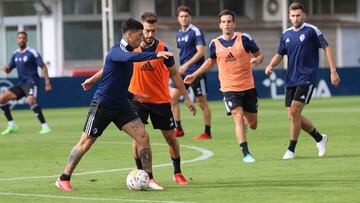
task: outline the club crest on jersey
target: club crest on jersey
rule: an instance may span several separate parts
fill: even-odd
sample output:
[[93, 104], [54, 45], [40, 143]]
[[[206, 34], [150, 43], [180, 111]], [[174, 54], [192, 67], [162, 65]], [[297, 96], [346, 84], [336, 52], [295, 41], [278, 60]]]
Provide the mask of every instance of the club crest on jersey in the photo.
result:
[[285, 42], [288, 43], [290, 42], [290, 39], [288, 37]]
[[28, 58], [27, 56], [24, 56], [23, 59], [24, 62], [26, 62]]
[[301, 42], [304, 41], [305, 37], [304, 33], [303, 35], [302, 33], [299, 38]]

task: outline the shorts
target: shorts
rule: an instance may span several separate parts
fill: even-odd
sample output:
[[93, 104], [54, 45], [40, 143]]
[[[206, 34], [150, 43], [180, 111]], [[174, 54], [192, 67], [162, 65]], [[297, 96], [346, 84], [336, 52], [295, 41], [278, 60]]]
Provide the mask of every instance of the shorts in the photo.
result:
[[12, 87], [8, 90], [10, 91], [16, 95], [17, 99], [21, 99], [23, 97], [34, 96], [36, 99], [38, 91], [38, 86], [34, 84], [29, 84], [23, 83], [25, 84], [20, 84]]
[[305, 104], [309, 104], [314, 89], [314, 85], [312, 84], [310, 85], [302, 85], [291, 87], [286, 87], [285, 100], [285, 105], [286, 107], [290, 107], [293, 100], [301, 102]]
[[[189, 85], [190, 84], [184, 84], [186, 89], [187, 89], [188, 91], [189, 87], [191, 87], [196, 98], [197, 97], [202, 96], [206, 96], [207, 94], [206, 76], [204, 74], [199, 76]], [[184, 77], [186, 76], [182, 76], [182, 79], [186, 78]]]
[[94, 99], [91, 103], [86, 121], [83, 130], [83, 132], [89, 136], [94, 137], [99, 137], [110, 123], [113, 122], [117, 126], [120, 131], [124, 125], [138, 118], [136, 114], [131, 108], [129, 103], [121, 105], [121, 108], [108, 108], [101, 105], [99, 100]]
[[231, 111], [237, 107], [242, 107], [246, 112], [253, 113], [257, 113], [258, 109], [258, 104], [257, 93], [255, 88], [247, 90], [238, 92], [223, 92], [225, 105], [227, 112], [228, 115], [231, 115]]
[[175, 128], [175, 124], [173, 116], [171, 109], [171, 105], [170, 103], [158, 104], [146, 103], [134, 102], [133, 100], [130, 104], [132, 108], [137, 114], [140, 118], [144, 124], [148, 124], [147, 120], [150, 117], [152, 125], [154, 129], [166, 130], [170, 130]]

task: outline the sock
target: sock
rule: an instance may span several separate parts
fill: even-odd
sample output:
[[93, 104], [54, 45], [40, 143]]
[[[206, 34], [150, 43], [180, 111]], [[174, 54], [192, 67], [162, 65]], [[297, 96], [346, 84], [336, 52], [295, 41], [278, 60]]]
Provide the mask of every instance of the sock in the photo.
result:
[[288, 150], [292, 151], [294, 153], [295, 152], [295, 148], [297, 143], [297, 140], [290, 140], [290, 141], [289, 145]]
[[180, 161], [180, 157], [176, 158], [171, 158], [174, 168], [174, 174], [181, 173]]
[[321, 134], [316, 130], [316, 128], [314, 128], [314, 130], [310, 133], [309, 134], [314, 138], [316, 142], [320, 142], [323, 138]]
[[10, 110], [10, 105], [8, 104], [4, 104], [6, 105], [1, 106], [1, 110], [2, 110], [5, 116], [8, 121], [12, 121], [13, 120]]
[[46, 122], [40, 107], [36, 104], [32, 106], [31, 107], [31, 108], [39, 120], [41, 124], [46, 123]]
[[210, 125], [209, 127], [209, 125], [205, 125], [205, 133], [208, 133], [206, 134], [211, 135]]
[[248, 154], [250, 154], [250, 151], [249, 153], [247, 142], [244, 142], [240, 144], [240, 147], [242, 151], [244, 157]]
[[143, 168], [140, 158], [134, 158], [135, 160], [136, 165], [137, 169], [141, 169], [142, 171]]
[[148, 172], [149, 178], [150, 180], [154, 178], [153, 175], [153, 173], [152, 172]]
[[41, 124], [42, 128], [49, 128], [48, 124], [47, 123], [43, 123]]
[[59, 178], [61, 181], [70, 181], [71, 177], [71, 175], [68, 175], [64, 173], [63, 172]]
[[175, 121], [176, 123], [176, 128], [179, 130], [183, 130], [181, 125], [181, 121]]
[[16, 125], [14, 121], [15, 120], [10, 120], [12, 121], [8, 121], [8, 126], [15, 127]]

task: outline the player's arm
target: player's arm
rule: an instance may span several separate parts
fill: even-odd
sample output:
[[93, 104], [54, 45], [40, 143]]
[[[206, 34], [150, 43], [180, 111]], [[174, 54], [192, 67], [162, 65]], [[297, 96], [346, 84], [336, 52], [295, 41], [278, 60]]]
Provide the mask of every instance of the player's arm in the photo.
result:
[[7, 65], [3, 66], [2, 65], [0, 69], [4, 71], [4, 72], [8, 74], [9, 73], [15, 68], [13, 67], [11, 67]]
[[156, 52], [126, 52], [122, 50], [119, 48], [121, 50], [119, 54], [119, 52], [114, 53], [116, 52], [113, 50], [109, 53], [111, 58], [113, 61], [124, 62], [136, 62], [154, 59], [157, 58], [164, 58], [166, 59], [172, 56], [173, 56], [173, 52], [166, 51]]
[[199, 69], [198, 69], [193, 73], [189, 75], [186, 76], [183, 83], [190, 84], [199, 76], [203, 74], [211, 68], [216, 64], [216, 59], [210, 58], [209, 58], [201, 65]]
[[187, 70], [189, 66], [195, 63], [201, 59], [203, 57], [204, 57], [205, 52], [205, 48], [204, 45], [197, 45], [196, 48], [197, 52], [194, 54], [192, 58], [191, 58], [179, 67], [179, 71], [181, 75], [182, 74]]
[[255, 57], [250, 59], [252, 60], [249, 62], [251, 63], [251, 67], [253, 68], [262, 63], [264, 58], [263, 54], [259, 51], [251, 54]]
[[325, 50], [330, 69], [331, 80], [332, 86], [333, 84], [336, 88], [340, 83], [340, 78], [336, 70], [336, 68], [334, 56], [332, 47], [329, 45], [323, 50]]
[[185, 103], [188, 108], [193, 114], [194, 116], [196, 113], [196, 109], [187, 92], [183, 81], [179, 73], [176, 69], [175, 66], [173, 66], [169, 68], [170, 76], [173, 81], [175, 86], [180, 92], [183, 95]]
[[47, 68], [46, 64], [43, 63], [40, 67], [41, 67], [42, 72], [45, 82], [45, 88], [46, 92], [50, 92], [52, 89], [52, 87], [48, 73], [48, 68]]
[[282, 60], [283, 59], [283, 55], [277, 54], [275, 54], [268, 65], [265, 69], [265, 74], [268, 75], [272, 74], [273, 70], [273, 68], [279, 64]]
[[83, 87], [84, 91], [90, 90], [93, 85], [99, 80], [101, 79], [103, 71], [103, 68], [101, 69], [91, 77], [85, 80], [81, 85]]

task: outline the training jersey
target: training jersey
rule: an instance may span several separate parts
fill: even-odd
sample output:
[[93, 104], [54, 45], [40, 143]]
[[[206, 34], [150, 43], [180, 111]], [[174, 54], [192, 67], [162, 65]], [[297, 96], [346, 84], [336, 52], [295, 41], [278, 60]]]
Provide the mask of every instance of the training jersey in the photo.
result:
[[[173, 67], [175, 63], [173, 57], [169, 57], [168, 59], [161, 58], [155, 59], [139, 62], [134, 62], [134, 69], [132, 78], [130, 83], [129, 90], [131, 93], [139, 95], [145, 95], [149, 98], [140, 98], [136, 101], [156, 104], [171, 103], [171, 100], [169, 90], [169, 78], [170, 74], [168, 68]], [[146, 48], [137, 48], [133, 51], [138, 52], [155, 52], [172, 50], [163, 42], [155, 39], [150, 47]]]
[[102, 77], [99, 86], [94, 95], [94, 99], [99, 100], [102, 105], [109, 108], [119, 108], [119, 106], [128, 102], [128, 99], [131, 94], [128, 89], [133, 71], [133, 62], [148, 60], [156, 58], [157, 54], [156, 52], [139, 52], [141, 53], [132, 52], [133, 48], [124, 40], [122, 39], [120, 43], [118, 43], [111, 48], [105, 58], [105, 59]]
[[[196, 53], [197, 51], [196, 46], [199, 45], [205, 45], [205, 37], [202, 31], [194, 25], [190, 24], [188, 28], [184, 31], [180, 29], [177, 33], [177, 46], [180, 50], [180, 54], [179, 57], [180, 61], [180, 65], [182, 65], [192, 58]], [[204, 57], [203, 57], [193, 64], [191, 64], [188, 68], [183, 74], [185, 76], [191, 74], [197, 70], [202, 64], [205, 60]]]
[[219, 72], [218, 74], [220, 82], [220, 90], [223, 92], [237, 92], [252, 89], [255, 87], [252, 71], [250, 64], [250, 58], [251, 60], [250, 52], [255, 53], [259, 51], [259, 49], [254, 41], [251, 36], [245, 33], [235, 32], [234, 35], [230, 41], [226, 41], [223, 35], [211, 41], [210, 46], [210, 57], [217, 60]]
[[280, 44], [278, 50], [279, 55], [288, 55], [288, 67], [285, 80], [285, 86], [290, 87], [300, 85], [308, 85], [316, 83], [317, 72], [319, 68], [319, 48], [326, 48], [328, 44], [320, 30], [315, 26], [304, 22], [300, 29], [296, 32], [294, 27], [289, 28], [283, 32], [280, 40]]
[[39, 83], [38, 67], [41, 67], [44, 63], [41, 56], [40, 55], [35, 49], [28, 47], [27, 47], [22, 51], [21, 52], [19, 48], [14, 52], [13, 53], [10, 60], [8, 64], [8, 66], [13, 68], [16, 67], [20, 81], [20, 83], [38, 85]]

